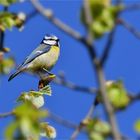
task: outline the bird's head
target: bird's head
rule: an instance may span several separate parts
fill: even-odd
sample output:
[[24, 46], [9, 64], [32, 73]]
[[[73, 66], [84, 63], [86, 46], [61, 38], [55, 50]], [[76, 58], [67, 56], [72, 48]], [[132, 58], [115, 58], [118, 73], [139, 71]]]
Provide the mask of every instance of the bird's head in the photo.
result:
[[41, 43], [48, 45], [54, 46], [54, 45], [59, 47], [60, 45], [59, 46], [59, 41], [58, 37], [57, 37], [54, 35], [45, 35], [45, 36], [42, 41]]

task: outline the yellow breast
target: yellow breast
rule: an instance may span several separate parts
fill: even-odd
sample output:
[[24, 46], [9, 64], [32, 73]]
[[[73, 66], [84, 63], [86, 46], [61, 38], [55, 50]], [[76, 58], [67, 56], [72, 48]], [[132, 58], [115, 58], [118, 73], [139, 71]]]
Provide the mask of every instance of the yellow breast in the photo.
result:
[[44, 68], [48, 70], [50, 70], [55, 64], [58, 59], [60, 51], [60, 48], [57, 46], [52, 46], [50, 50], [48, 52], [41, 55], [32, 61], [31, 65], [29, 66], [31, 70], [36, 71], [37, 69], [41, 69]]

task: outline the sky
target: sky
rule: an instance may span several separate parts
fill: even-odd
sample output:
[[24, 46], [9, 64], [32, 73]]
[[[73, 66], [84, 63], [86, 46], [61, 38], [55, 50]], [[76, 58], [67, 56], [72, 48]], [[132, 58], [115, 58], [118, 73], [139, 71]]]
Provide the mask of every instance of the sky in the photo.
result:
[[[45, 34], [54, 34], [60, 38], [61, 52], [60, 58], [53, 70], [51, 71], [57, 75], [59, 71], [64, 71], [67, 80], [82, 86], [93, 87], [97, 86], [95, 73], [90, 62], [90, 59], [86, 50], [84, 46], [80, 43], [76, 41], [55, 27], [49, 22], [40, 15], [38, 15], [27, 22], [23, 31], [21, 32], [15, 28], [11, 31], [7, 30], [5, 38], [5, 46], [11, 48], [11, 55], [14, 55], [18, 65], [19, 64], [22, 63], [26, 56], [30, 54], [37, 46], [43, 38]], [[122, 26], [118, 26], [111, 52], [108, 59], [104, 69], [105, 73], [106, 80], [115, 80], [122, 79], [124, 83], [126, 89], [136, 95], [140, 90], [140, 60], [140, 40], [136, 38], [128, 31]], [[45, 104], [44, 108], [48, 108], [49, 110], [65, 119], [77, 124], [84, 118], [88, 110], [92, 103], [94, 96], [90, 95], [80, 92], [73, 91], [61, 86], [57, 85], [51, 84], [52, 90], [53, 92], [51, 97], [47, 96], [45, 98]], [[15, 102], [17, 98], [22, 92], [31, 90], [32, 89], [37, 90], [38, 79], [34, 77], [27, 75], [23, 74], [18, 76], [10, 82], [8, 82], [8, 76], [1, 77], [0, 82], [0, 112], [2, 113], [11, 111], [17, 104]], [[61, 19], [62, 21], [81, 33], [82, 35], [86, 34], [85, 30], [80, 20], [80, 11], [82, 4], [82, 0], [47, 0], [49, 1], [42, 0], [41, 2], [45, 7], [53, 9], [55, 16]], [[125, 135], [133, 139], [137, 139], [138, 135], [133, 128], [135, 121], [140, 118], [140, 109], [139, 111], [140, 102], [136, 102], [131, 105], [124, 111], [118, 112], [116, 116], [120, 131]], [[121, 15], [124, 19], [135, 27], [140, 32], [140, 11], [132, 11], [130, 12], [126, 12]], [[57, 131], [57, 136], [56, 140], [65, 139], [69, 139], [73, 131], [73, 130], [60, 125], [48, 119], [49, 124], [55, 127]], [[9, 10], [13, 12], [19, 12], [23, 11], [27, 14], [31, 12], [34, 9], [30, 2], [26, 0], [27, 1], [21, 4], [18, 3], [11, 6]], [[0, 124], [0, 139], [4, 139], [3, 134], [4, 130], [8, 124], [8, 123], [12, 121], [10, 117], [1, 119]], [[106, 41], [106, 37], [100, 39], [95, 42], [98, 55], [100, 56], [104, 48]], [[104, 119], [104, 112], [100, 104], [95, 110], [94, 115], [97, 115]], [[128, 4], [139, 3], [139, 0], [125, 0], [125, 3]], [[77, 139], [86, 139], [86, 136], [84, 134], [80, 134]]]

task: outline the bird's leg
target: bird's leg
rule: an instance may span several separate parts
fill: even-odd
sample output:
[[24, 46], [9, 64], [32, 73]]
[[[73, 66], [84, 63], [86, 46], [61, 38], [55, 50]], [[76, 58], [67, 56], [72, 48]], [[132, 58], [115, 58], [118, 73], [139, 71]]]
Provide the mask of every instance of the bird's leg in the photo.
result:
[[49, 75], [45, 77], [44, 77], [39, 80], [38, 89], [40, 89], [46, 86], [54, 79], [55, 79], [56, 76], [54, 75]]
[[54, 75], [54, 74], [48, 71], [48, 70], [44, 68], [42, 69], [50, 75]]
[[[47, 70], [48, 69], [43, 68], [43, 70], [42, 71], [38, 71], [38, 74], [40, 78], [38, 86], [38, 89], [40, 89], [49, 84], [56, 76]], [[46, 73], [47, 73], [47, 74], [46, 75]]]

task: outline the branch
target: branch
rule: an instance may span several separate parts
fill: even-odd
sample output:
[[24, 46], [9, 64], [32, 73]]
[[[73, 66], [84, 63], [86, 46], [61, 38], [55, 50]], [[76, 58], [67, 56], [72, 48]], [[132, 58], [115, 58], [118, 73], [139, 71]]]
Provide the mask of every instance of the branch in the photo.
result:
[[[87, 39], [82, 36], [81, 35], [80, 33], [69, 26], [67, 25], [59, 19], [55, 17], [52, 10], [48, 9], [47, 9], [40, 4], [38, 0], [30, 0], [33, 5], [38, 12], [42, 15], [49, 21], [59, 29], [63, 32], [65, 33], [76, 40], [77, 40], [82, 43], [87, 47], [88, 47], [88, 51], [89, 49], [92, 56], [96, 56], [96, 55], [95, 51], [92, 50], [92, 46]], [[95, 60], [94, 60], [95, 62], [97, 61]]]
[[[93, 103], [90, 108], [86, 116], [85, 117], [80, 123], [71, 136], [70, 140], [75, 140], [78, 135], [83, 128], [84, 126], [85, 128], [85, 121], [90, 118], [91, 118], [92, 115], [95, 107], [94, 104], [95, 103]], [[96, 58], [97, 58], [96, 52], [94, 48], [94, 46], [92, 46], [93, 38], [92, 34], [90, 30], [91, 29], [87, 29], [89, 30], [87, 37], [87, 43], [88, 41], [87, 49], [89, 53], [91, 58], [93, 61], [93, 63], [96, 63], [97, 62]], [[84, 8], [83, 6], [87, 20], [86, 18], [86, 22], [87, 22], [86, 24], [89, 28], [90, 26], [90, 25], [92, 21], [92, 20], [89, 9], [88, 2], [87, 0], [84, 0]]]
[[[85, 125], [86, 120], [87, 120], [92, 117], [93, 113], [93, 112], [95, 108], [98, 104], [97, 100], [95, 100], [91, 106], [87, 114], [83, 120], [81, 121], [79, 125], [77, 125], [67, 120], [66, 120], [59, 116], [49, 111], [48, 112], [48, 117], [53, 121], [59, 124], [64, 126], [65, 127], [72, 129], [75, 129], [74, 133], [72, 134], [71, 139], [72, 140], [76, 139], [77, 135], [78, 137], [79, 132], [83, 130], [84, 127], [86, 127], [86, 123]], [[140, 94], [136, 95], [129, 95], [129, 96], [131, 100], [130, 104], [131, 103], [137, 100], [140, 100]], [[122, 138], [125, 139], [127, 138]], [[7, 112], [6, 114], [8, 114]]]
[[[64, 126], [69, 128], [76, 129], [77, 127], [77, 125], [73, 123], [66, 120], [65, 120], [59, 116], [49, 111], [48, 112], [48, 117], [52, 120]], [[4, 118], [9, 117], [14, 115], [14, 111], [9, 112], [0, 114], [0, 118]]]
[[73, 38], [81, 42], [82, 43], [87, 45], [88, 43], [82, 35], [81, 37], [81, 34], [73, 29], [69, 26], [67, 25], [59, 19], [55, 17], [52, 10], [48, 9], [47, 9], [40, 4], [38, 0], [30, 0], [33, 5], [38, 12], [42, 15], [49, 21], [53, 24], [59, 29]]
[[4, 38], [5, 34], [4, 31], [0, 31], [0, 51], [3, 51], [4, 45]]
[[27, 15], [26, 19], [24, 23], [25, 24], [26, 23], [35, 16], [36, 16], [38, 12], [36, 11], [38, 10], [35, 10], [33, 11]]
[[6, 113], [0, 114], [0, 118], [4, 118], [14, 115], [14, 114], [13, 110], [12, 112], [8, 112]]
[[[105, 82], [106, 82], [105, 79], [102, 67], [100, 63], [98, 61], [98, 63], [95, 61], [94, 60], [96, 59], [96, 55], [92, 55], [92, 53], [90, 53], [91, 49], [89, 52], [89, 53], [91, 57], [92, 62], [94, 62], [93, 65], [94, 67], [95, 65], [95, 69], [97, 74], [97, 78], [99, 85], [99, 89], [103, 102], [104, 107], [107, 114], [108, 119], [110, 123], [112, 130], [112, 135], [114, 140], [121, 140], [121, 136], [118, 129], [115, 117], [113, 108], [110, 103], [107, 96]], [[86, 0], [84, 1], [85, 13], [86, 17], [88, 17], [86, 21], [90, 23], [87, 23], [87, 25], [91, 25], [92, 23], [92, 19], [89, 6], [88, 3], [88, 1]], [[90, 43], [93, 43], [89, 40], [91, 40], [92, 36], [90, 32], [90, 30], [88, 31], [90, 36], [89, 37], [88, 39]], [[94, 47], [93, 50], [95, 53]]]
[[138, 100], [140, 100], [140, 93], [136, 94], [138, 95], [130, 95], [132, 94], [129, 95], [130, 101], [130, 103], [132, 103]]
[[88, 94], [92, 95], [98, 91], [97, 89], [89, 87], [80, 86], [73, 83], [69, 81], [61, 79], [62, 78], [55, 78], [53, 82], [56, 84], [63, 86], [72, 90], [83, 92], [87, 93]]
[[[93, 104], [92, 104], [88, 112], [86, 117], [84, 118], [82, 122], [80, 122], [80, 123], [77, 127], [73, 134], [72, 133], [71, 140], [77, 139], [76, 138], [80, 132], [86, 125], [84, 122], [89, 118], [91, 118], [94, 110], [95, 108], [99, 103], [95, 98], [95, 100]], [[140, 100], [140, 93], [136, 94], [138, 95], [133, 95], [129, 93], [129, 95], [128, 95], [130, 99], [130, 101], [129, 105], [138, 100]], [[127, 140], [129, 139], [125, 136], [122, 136], [122, 138], [123, 140]]]
[[128, 11], [129, 12], [131, 10], [140, 10], [140, 4], [138, 3], [134, 4], [124, 6], [124, 10], [122, 12]]
[[76, 129], [77, 127], [77, 125], [73, 123], [63, 119], [63, 118], [49, 111], [48, 112], [48, 116], [49, 118], [57, 123], [58, 123], [64, 126], [72, 129]]
[[[109, 53], [112, 47], [113, 41], [114, 43], [114, 38], [116, 30], [118, 24], [117, 20], [121, 12], [120, 10], [118, 13], [117, 11], [116, 17], [114, 23], [115, 24], [112, 30], [109, 35], [108, 40], [102, 55], [102, 56], [100, 61], [102, 68], [105, 63], [109, 55]], [[116, 3], [116, 5], [121, 5], [119, 4], [123, 3], [123, 0], [117, 0]]]
[[[52, 120], [64, 126], [69, 128], [76, 129], [77, 127], [77, 125], [73, 123], [66, 120], [65, 120], [59, 116], [47, 110], [48, 112], [48, 117]], [[9, 112], [0, 114], [0, 118], [4, 118], [9, 117], [14, 115], [14, 111]]]
[[108, 37], [108, 40], [102, 55], [100, 62], [102, 66], [104, 65], [109, 55], [110, 50], [111, 50], [114, 39], [115, 31], [116, 31], [116, 27], [114, 27], [112, 31], [110, 33]]
[[70, 140], [75, 140], [76, 138], [83, 128], [84, 127], [85, 127], [84, 123], [82, 121], [76, 128], [72, 135], [71, 136]]
[[137, 38], [140, 39], [140, 32], [136, 30], [133, 26], [124, 20], [122, 19], [118, 19], [117, 22], [122, 25], [130, 32]]
[[70, 140], [75, 140], [78, 135], [80, 132], [87, 124], [86, 121], [87, 123], [88, 119], [92, 118], [93, 113], [95, 108], [98, 104], [96, 98], [93, 103], [89, 109], [89, 110], [86, 116], [85, 117], [80, 123], [75, 130], [71, 136]]

